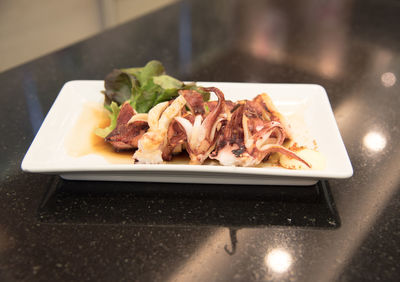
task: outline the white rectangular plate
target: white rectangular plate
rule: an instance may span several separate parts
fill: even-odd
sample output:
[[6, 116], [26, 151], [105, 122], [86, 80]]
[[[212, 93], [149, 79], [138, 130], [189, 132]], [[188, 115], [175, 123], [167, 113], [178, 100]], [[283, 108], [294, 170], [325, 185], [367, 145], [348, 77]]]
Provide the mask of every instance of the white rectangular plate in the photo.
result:
[[326, 157], [326, 167], [322, 170], [291, 170], [278, 167], [236, 167], [213, 165], [197, 165], [175, 164], [170, 163], [154, 165], [130, 164], [119, 164], [111, 163], [100, 155], [94, 154], [78, 157], [69, 156], [65, 147], [67, 135], [75, 125], [86, 103], [97, 103], [100, 107], [105, 99], [101, 92], [104, 88], [104, 81], [70, 81], [64, 85], [25, 156], [21, 166], [24, 171], [38, 173], [58, 174], [65, 179], [82, 180], [172, 182], [227, 184], [287, 185], [312, 185], [321, 179], [342, 178], [352, 177], [353, 170], [334, 117], [325, 89], [319, 85], [309, 84], [275, 84], [198, 82], [198, 85], [206, 87], [215, 86], [223, 91], [227, 100], [234, 100], [251, 99], [262, 92], [268, 93], [277, 107], [283, 114], [288, 116], [298, 137], [305, 140], [295, 140], [302, 144], [308, 143], [315, 139], [319, 151]]

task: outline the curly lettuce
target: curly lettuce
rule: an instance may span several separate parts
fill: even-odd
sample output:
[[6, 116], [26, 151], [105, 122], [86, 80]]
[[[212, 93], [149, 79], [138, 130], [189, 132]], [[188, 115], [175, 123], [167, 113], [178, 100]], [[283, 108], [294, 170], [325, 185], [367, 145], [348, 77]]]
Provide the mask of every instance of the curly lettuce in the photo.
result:
[[108, 127], [104, 128], [99, 128], [95, 129], [94, 133], [100, 137], [104, 138], [110, 134], [112, 130], [114, 130], [116, 126], [117, 122], [117, 120], [120, 110], [120, 108], [115, 101], [110, 103], [112, 104], [104, 106], [109, 110], [110, 125]]
[[161, 62], [155, 60], [151, 60], [143, 67], [139, 67], [119, 69], [114, 70], [105, 77], [105, 91], [103, 91], [105, 98], [104, 106], [110, 111], [111, 125], [104, 129], [97, 129], [96, 134], [102, 137], [107, 135], [116, 127], [117, 107], [119, 114], [119, 109], [124, 102], [128, 101], [136, 112], [141, 113], [147, 113], [153, 107], [159, 103], [173, 99], [179, 95], [178, 91], [184, 89], [192, 89], [202, 93], [205, 101], [209, 99], [209, 93], [204, 91], [195, 84], [185, 84], [179, 80], [166, 74], [165, 69]]

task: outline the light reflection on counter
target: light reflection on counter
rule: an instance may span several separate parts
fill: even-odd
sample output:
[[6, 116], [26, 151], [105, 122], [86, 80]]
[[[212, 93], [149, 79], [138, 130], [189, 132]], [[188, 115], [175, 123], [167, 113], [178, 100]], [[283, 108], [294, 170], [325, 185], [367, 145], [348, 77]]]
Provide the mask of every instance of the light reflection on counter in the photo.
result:
[[286, 272], [290, 267], [292, 263], [292, 257], [290, 253], [283, 249], [275, 248], [277, 249], [272, 249], [267, 255], [265, 258], [265, 262], [268, 268], [272, 270], [273, 272], [280, 273]]
[[381, 82], [383, 86], [388, 87], [392, 87], [396, 82], [396, 77], [394, 73], [390, 72], [386, 72], [381, 75]]
[[387, 141], [386, 140], [385, 136], [378, 132], [372, 131], [370, 132], [369, 132], [364, 136], [363, 141], [364, 146], [370, 150], [376, 152], [382, 151], [386, 146]]

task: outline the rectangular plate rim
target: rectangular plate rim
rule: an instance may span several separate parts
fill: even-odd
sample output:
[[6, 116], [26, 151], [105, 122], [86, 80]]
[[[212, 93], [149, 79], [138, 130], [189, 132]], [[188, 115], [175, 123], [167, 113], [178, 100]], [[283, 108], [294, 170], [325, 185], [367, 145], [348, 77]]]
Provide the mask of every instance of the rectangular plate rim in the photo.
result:
[[275, 176], [280, 178], [285, 177], [289, 178], [308, 179], [342, 179], [351, 177], [353, 174], [353, 169], [334, 117], [333, 113], [326, 90], [320, 85], [316, 84], [299, 84], [277, 83], [252, 83], [230, 82], [197, 82], [199, 85], [212, 84], [217, 87], [230, 86], [241, 86], [245, 87], [251, 85], [255, 86], [294, 87], [315, 87], [319, 89], [317, 93], [321, 95], [321, 99], [329, 106], [327, 114], [334, 123], [335, 134], [343, 150], [341, 153], [344, 157], [344, 161], [345, 169], [338, 172], [328, 172], [324, 170], [297, 170], [275, 169], [262, 170], [259, 168], [227, 167], [206, 165], [198, 166], [172, 164], [162, 165], [126, 165], [112, 164], [106, 165], [81, 166], [67, 167], [57, 166], [51, 163], [45, 164], [37, 160], [32, 160], [31, 155], [31, 151], [36, 149], [38, 137], [44, 127], [48, 126], [52, 118], [56, 115], [55, 109], [60, 102], [63, 94], [68, 88], [80, 86], [78, 84], [97, 83], [103, 83], [103, 80], [74, 80], [65, 83], [54, 102], [37, 134], [29, 148], [21, 164], [22, 170], [28, 172], [39, 173], [62, 174], [102, 172], [106, 173], [118, 171], [123, 173], [146, 171], [150, 170], [155, 172], [178, 171], [184, 171], [198, 173], [204, 173], [245, 174], [271, 177]]

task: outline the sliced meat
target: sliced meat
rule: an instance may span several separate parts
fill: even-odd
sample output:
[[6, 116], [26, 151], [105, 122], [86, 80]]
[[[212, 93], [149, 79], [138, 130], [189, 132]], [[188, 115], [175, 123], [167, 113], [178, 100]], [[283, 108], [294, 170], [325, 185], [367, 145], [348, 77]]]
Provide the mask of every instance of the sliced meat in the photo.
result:
[[185, 99], [190, 110], [194, 115], [199, 115], [197, 114], [204, 115], [205, 112], [204, 103], [204, 102], [202, 94], [194, 90], [180, 90], [179, 92]]
[[138, 145], [138, 141], [141, 137], [147, 130], [148, 126], [147, 122], [142, 121], [138, 121], [128, 124], [128, 122], [135, 113], [133, 109], [129, 103], [125, 102], [122, 106], [119, 114], [117, 118], [117, 123], [116, 127], [105, 139], [105, 141], [110, 143], [116, 151], [120, 151], [136, 149]]

